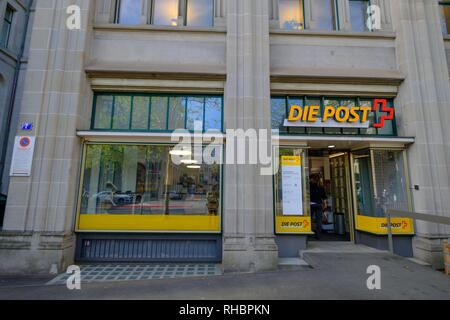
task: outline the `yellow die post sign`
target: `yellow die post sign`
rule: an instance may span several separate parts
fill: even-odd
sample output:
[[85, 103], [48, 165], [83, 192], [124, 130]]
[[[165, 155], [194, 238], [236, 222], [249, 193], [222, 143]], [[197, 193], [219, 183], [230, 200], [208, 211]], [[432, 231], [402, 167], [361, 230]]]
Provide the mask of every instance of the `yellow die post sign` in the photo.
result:
[[[307, 233], [311, 233], [311, 218], [307, 216], [303, 216], [303, 208], [302, 199], [303, 195], [301, 169], [301, 156], [282, 156], [281, 161], [282, 170], [286, 174], [282, 175], [283, 201], [283, 215], [278, 215], [275, 217], [276, 233], [292, 233], [296, 234]], [[290, 199], [285, 199], [288, 195]], [[287, 170], [289, 170], [288, 174], [286, 176]]]

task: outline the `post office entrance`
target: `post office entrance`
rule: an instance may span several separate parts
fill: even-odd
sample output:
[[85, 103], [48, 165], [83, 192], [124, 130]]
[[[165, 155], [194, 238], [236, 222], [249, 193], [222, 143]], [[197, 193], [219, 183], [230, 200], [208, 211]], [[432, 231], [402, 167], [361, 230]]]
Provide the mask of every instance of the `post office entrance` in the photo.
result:
[[312, 183], [316, 183], [325, 192], [326, 198], [322, 205], [322, 216], [318, 215], [316, 210], [312, 208], [316, 205], [312, 201], [311, 208], [312, 231], [316, 234], [307, 236], [309, 241], [353, 241], [354, 237], [354, 230], [353, 215], [351, 205], [351, 189], [349, 163], [349, 154], [345, 151], [337, 151], [326, 149], [311, 149], [309, 152], [310, 186], [310, 200], [313, 196], [312, 193], [317, 192], [317, 188], [312, 187]]

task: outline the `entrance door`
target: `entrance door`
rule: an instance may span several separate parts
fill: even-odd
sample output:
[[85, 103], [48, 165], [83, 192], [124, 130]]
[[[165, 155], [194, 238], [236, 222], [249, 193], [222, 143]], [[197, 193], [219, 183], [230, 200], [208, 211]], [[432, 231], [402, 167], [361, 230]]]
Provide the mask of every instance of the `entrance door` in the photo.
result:
[[[339, 153], [330, 155], [331, 192], [333, 215], [334, 213], [335, 233], [341, 236], [344, 232], [350, 241], [354, 242], [354, 227], [352, 210], [351, 205], [351, 189], [349, 167], [349, 158], [348, 153]], [[343, 226], [341, 221], [343, 218]]]
[[[327, 195], [327, 208], [325, 208], [323, 215], [322, 224], [321, 241], [354, 241], [354, 226], [351, 197], [352, 193], [351, 190], [349, 160], [349, 154], [345, 152], [320, 149], [321, 150], [310, 150], [310, 170], [311, 174], [318, 174], [320, 178], [320, 183], [324, 188]], [[317, 222], [316, 217], [312, 216], [312, 229], [316, 233]], [[314, 241], [312, 236], [310, 240]]]

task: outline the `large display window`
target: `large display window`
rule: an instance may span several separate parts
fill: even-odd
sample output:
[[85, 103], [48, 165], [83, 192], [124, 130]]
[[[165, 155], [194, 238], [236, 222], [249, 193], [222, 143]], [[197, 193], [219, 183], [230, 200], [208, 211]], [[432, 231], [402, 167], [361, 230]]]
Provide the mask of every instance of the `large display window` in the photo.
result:
[[278, 234], [306, 234], [311, 233], [311, 221], [309, 201], [309, 178], [308, 155], [307, 149], [296, 147], [279, 147], [278, 154], [279, 166], [274, 175], [274, 201], [275, 223], [275, 232]]
[[[385, 149], [369, 149], [352, 153], [352, 166], [354, 189], [354, 202], [357, 213], [356, 220], [356, 229], [378, 234], [387, 234], [387, 227], [386, 210], [390, 209], [394, 209], [402, 211], [411, 211], [411, 201], [409, 193], [409, 188], [406, 155], [405, 150]], [[414, 234], [413, 220], [406, 218], [391, 218], [392, 233]]]
[[[199, 150], [193, 148], [189, 155], [180, 163], [172, 161], [176, 151], [170, 145], [104, 144], [90, 144], [85, 144], [84, 151], [80, 192], [76, 225], [76, 231], [125, 231], [148, 232], [206, 232], [219, 233], [221, 229], [221, 192], [222, 166], [218, 164], [202, 164], [192, 159], [199, 159], [193, 154]], [[213, 152], [222, 152], [222, 146], [216, 146]]]

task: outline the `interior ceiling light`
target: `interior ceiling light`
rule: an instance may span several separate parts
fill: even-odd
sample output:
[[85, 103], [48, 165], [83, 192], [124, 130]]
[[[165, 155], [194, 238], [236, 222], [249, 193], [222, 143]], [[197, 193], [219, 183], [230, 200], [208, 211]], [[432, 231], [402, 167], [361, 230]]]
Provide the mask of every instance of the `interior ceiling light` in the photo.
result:
[[196, 160], [192, 160], [188, 159], [190, 160], [181, 160], [181, 163], [185, 164], [189, 164], [189, 165], [193, 164], [197, 164], [199, 162]]
[[188, 150], [171, 150], [170, 153], [171, 155], [182, 156], [188, 156], [192, 154], [192, 152]]

